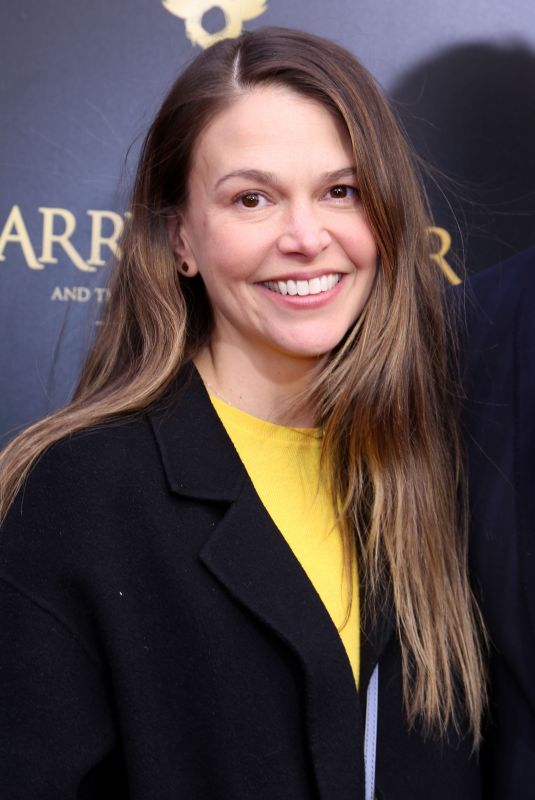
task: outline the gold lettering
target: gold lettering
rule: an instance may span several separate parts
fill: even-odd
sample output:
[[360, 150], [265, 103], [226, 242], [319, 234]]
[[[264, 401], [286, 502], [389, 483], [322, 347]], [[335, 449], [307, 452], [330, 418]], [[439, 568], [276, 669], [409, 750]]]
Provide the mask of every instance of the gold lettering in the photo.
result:
[[431, 254], [431, 258], [437, 263], [450, 283], [454, 285], [459, 285], [462, 281], [445, 258], [451, 247], [451, 237], [449, 233], [446, 229], [439, 227], [428, 227], [428, 233], [438, 238], [439, 242], [439, 250]]
[[80, 287], [76, 287], [76, 300], [79, 302], [86, 302], [90, 299], [91, 295], [91, 289], [87, 287], [83, 286], [78, 286]]
[[102, 287], [96, 287], [92, 290], [91, 288], [84, 286], [63, 287], [56, 286], [53, 291], [50, 298], [52, 301], [75, 302], [88, 302], [94, 294], [98, 303], [105, 302], [109, 296], [109, 289]]
[[56, 300], [63, 301], [64, 299], [61, 288], [58, 286], [56, 286], [53, 291], [51, 296], [51, 300], [56, 301]]
[[109, 299], [110, 293], [110, 289], [103, 287], [95, 287], [94, 291], [97, 297], [97, 302], [100, 303], [104, 302]]
[[[119, 253], [118, 240], [123, 231], [124, 223], [122, 217], [117, 213], [112, 211], [88, 210], [87, 213], [92, 219], [91, 235], [91, 246], [90, 257], [87, 263], [94, 266], [105, 266], [106, 262], [102, 257], [102, 247], [107, 246], [116, 257]], [[113, 228], [112, 232], [109, 236], [104, 236], [102, 230], [104, 220], [111, 221]]]
[[5, 261], [4, 249], [9, 242], [17, 242], [20, 246], [28, 267], [35, 270], [45, 269], [38, 261], [19, 207], [15, 204], [11, 210], [0, 236], [0, 261]]
[[[57, 244], [61, 246], [75, 267], [84, 272], [95, 272], [97, 268], [86, 263], [71, 243], [70, 239], [76, 228], [76, 219], [73, 213], [66, 209], [58, 208], [48, 208], [42, 207], [38, 209], [43, 216], [43, 233], [42, 252], [40, 260], [43, 264], [54, 264], [58, 263], [58, 259], [53, 256], [53, 245]], [[59, 233], [54, 232], [54, 221], [57, 216], [64, 221], [64, 228], [63, 232]]]

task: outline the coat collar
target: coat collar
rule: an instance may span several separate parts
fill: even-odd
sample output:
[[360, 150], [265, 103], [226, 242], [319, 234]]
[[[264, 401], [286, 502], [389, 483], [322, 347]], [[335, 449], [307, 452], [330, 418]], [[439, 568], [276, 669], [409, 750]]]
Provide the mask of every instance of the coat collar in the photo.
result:
[[[182, 371], [172, 391], [172, 399], [150, 415], [170, 489], [175, 493], [200, 500], [229, 503], [226, 512], [200, 553], [200, 560], [230, 594], [290, 648], [303, 670], [308, 740], [321, 800], [338, 800], [363, 796], [364, 772], [362, 739], [363, 731], [363, 708], [355, 689], [352, 672], [340, 637], [315, 589], [260, 501], [195, 369], [191, 367]], [[374, 632], [361, 637], [361, 689], [367, 685], [370, 675], [390, 636], [391, 626], [381, 625]]]
[[237, 498], [246, 475], [243, 465], [213, 407], [199, 374], [193, 365], [187, 365], [179, 374], [162, 404], [149, 415], [153, 430], [160, 450], [164, 469], [170, 489], [175, 493], [201, 500], [226, 501], [231, 502]]

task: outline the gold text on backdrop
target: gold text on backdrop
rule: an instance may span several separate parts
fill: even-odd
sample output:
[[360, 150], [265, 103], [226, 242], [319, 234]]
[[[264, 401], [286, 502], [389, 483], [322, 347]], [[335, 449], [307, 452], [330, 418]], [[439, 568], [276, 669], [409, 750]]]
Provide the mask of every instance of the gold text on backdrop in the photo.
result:
[[439, 248], [437, 252], [432, 253], [431, 257], [440, 267], [450, 283], [454, 285], [460, 284], [461, 280], [446, 260], [445, 256], [450, 251], [452, 242], [450, 233], [445, 229], [440, 227], [430, 227], [427, 232], [434, 237], [438, 238], [439, 244]]
[[[19, 205], [14, 205], [10, 211], [0, 234], [0, 261], [6, 261], [5, 250], [8, 244], [18, 244], [28, 268], [41, 271], [48, 264], [56, 264], [60, 261], [54, 254], [54, 247], [60, 247], [73, 265], [79, 270], [85, 272], [95, 272], [97, 267], [107, 265], [108, 261], [103, 258], [102, 248], [106, 247], [114, 256], [119, 253], [118, 242], [124, 227], [123, 217], [114, 211], [102, 210], [90, 210], [86, 212], [90, 219], [90, 249], [89, 258], [85, 260], [71, 241], [77, 226], [76, 216], [69, 210], [63, 208], [41, 207], [37, 210], [43, 217], [42, 225], [41, 252], [38, 258]], [[104, 233], [104, 226], [108, 227], [108, 232]]]
[[[206, 49], [221, 39], [234, 38], [241, 34], [244, 21], [255, 18], [263, 14], [267, 9], [267, 0], [205, 0], [161, 0], [167, 11], [184, 20], [186, 34], [192, 43]], [[204, 28], [202, 23], [203, 17], [207, 12], [218, 7], [224, 15], [225, 25], [221, 30], [211, 33]]]

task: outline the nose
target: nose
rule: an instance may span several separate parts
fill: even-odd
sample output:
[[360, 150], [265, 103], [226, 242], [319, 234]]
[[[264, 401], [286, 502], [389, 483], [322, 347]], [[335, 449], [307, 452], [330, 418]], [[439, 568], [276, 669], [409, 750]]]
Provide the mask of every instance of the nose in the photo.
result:
[[331, 235], [322, 223], [320, 213], [309, 204], [302, 204], [288, 209], [288, 213], [284, 221], [284, 227], [278, 241], [279, 250], [286, 255], [297, 254], [309, 259], [314, 258], [327, 248], [331, 241]]

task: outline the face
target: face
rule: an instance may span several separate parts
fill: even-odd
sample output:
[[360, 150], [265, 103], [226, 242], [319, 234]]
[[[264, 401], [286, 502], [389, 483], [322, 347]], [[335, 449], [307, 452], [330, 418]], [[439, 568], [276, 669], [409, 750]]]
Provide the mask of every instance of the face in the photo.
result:
[[315, 362], [337, 345], [360, 314], [369, 296], [376, 270], [377, 250], [359, 198], [353, 155], [347, 132], [322, 105], [282, 87], [269, 87], [246, 93], [213, 120], [197, 143], [190, 176], [188, 205], [179, 222], [170, 234], [178, 264], [187, 262], [189, 276], [201, 274], [212, 306], [215, 321], [211, 352], [233, 352], [238, 359], [275, 364], [284, 360]]

